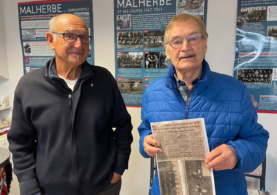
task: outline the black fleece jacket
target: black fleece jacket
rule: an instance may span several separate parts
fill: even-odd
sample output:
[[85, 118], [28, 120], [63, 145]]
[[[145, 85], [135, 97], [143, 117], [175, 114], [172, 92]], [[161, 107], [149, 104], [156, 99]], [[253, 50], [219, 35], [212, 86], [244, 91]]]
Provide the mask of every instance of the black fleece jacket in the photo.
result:
[[20, 80], [15, 91], [14, 104], [11, 129], [8, 134], [9, 147], [13, 155], [14, 167], [14, 171], [18, 178], [20, 185], [20, 191], [21, 195], [29, 195], [37, 192], [41, 190], [47, 195], [95, 195], [108, 185], [113, 175], [114, 168], [127, 169], [131, 148], [130, 146], [133, 140], [131, 132], [132, 128], [130, 116], [127, 111], [116, 82], [110, 72], [103, 68], [89, 65], [86, 61], [82, 66], [82, 73], [75, 87], [73, 93], [63, 80], [52, 74], [53, 66], [51, 68], [54, 58], [42, 68], [24, 75]]

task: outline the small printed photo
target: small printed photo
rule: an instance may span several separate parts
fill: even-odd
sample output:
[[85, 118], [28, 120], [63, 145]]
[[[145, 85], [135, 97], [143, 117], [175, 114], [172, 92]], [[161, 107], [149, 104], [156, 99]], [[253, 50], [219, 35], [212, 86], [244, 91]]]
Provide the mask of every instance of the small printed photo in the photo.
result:
[[145, 67], [146, 69], [151, 68], [159, 68], [159, 52], [150, 52], [147, 54], [145, 54]]
[[164, 42], [163, 44], [164, 36], [165, 31], [164, 30], [162, 31], [149, 31], [144, 33], [144, 47], [147, 48], [160, 48], [164, 47]]
[[89, 12], [74, 12], [73, 14], [81, 18], [86, 24], [89, 29], [90, 27], [90, 21]]
[[243, 18], [243, 19], [246, 23], [255, 22], [264, 22], [266, 17], [266, 8], [265, 6], [263, 7], [253, 7], [241, 8], [241, 18]]
[[169, 68], [169, 67], [172, 63], [171, 64], [171, 60], [167, 59], [166, 54], [166, 52], [160, 52], [160, 68], [165, 69]]
[[[211, 174], [209, 170], [205, 167], [205, 163], [204, 161], [196, 160], [192, 160], [190, 161], [182, 161], [184, 162], [183, 167], [184, 165], [184, 170], [186, 170], [186, 174], [188, 185], [188, 194], [198, 194], [198, 195], [202, 194], [209, 195], [213, 195], [213, 187], [211, 178]], [[194, 193], [197, 192], [199, 193]]]
[[120, 79], [122, 80], [118, 80], [118, 86], [121, 93], [126, 93], [139, 94], [143, 94], [143, 79]]
[[28, 40], [26, 41], [31, 40], [36, 40], [36, 29], [29, 29], [27, 30], [22, 30], [22, 40], [24, 41]]
[[117, 30], [131, 30], [132, 28], [131, 23], [132, 25], [132, 15], [130, 14], [126, 14], [124, 15], [117, 15]]
[[30, 72], [30, 67], [25, 67], [25, 72], [28, 73]]
[[176, 0], [176, 15], [183, 13], [185, 13], [193, 15], [204, 15], [204, 4], [205, 0]]
[[245, 69], [238, 69], [237, 72], [237, 79], [246, 84], [271, 84], [272, 82], [272, 76], [273, 70], [271, 69], [260, 69], [252, 68], [249, 68]]
[[117, 54], [117, 60], [118, 68], [143, 68], [143, 52], [119, 52], [121, 53]]
[[142, 48], [143, 46], [143, 32], [141, 31], [136, 31], [132, 32], [119, 32], [117, 35], [117, 48]]
[[24, 49], [24, 53], [30, 54], [31, 52], [31, 47], [29, 43], [28, 42], [25, 42], [23, 43], [24, 47], [23, 45]]
[[183, 191], [181, 182], [179, 169], [178, 162], [178, 161], [175, 160], [171, 161], [163, 161], [156, 163], [159, 165], [157, 166], [159, 179], [162, 185], [161, 184], [160, 190], [162, 195], [179, 195], [183, 194], [182, 191]]
[[277, 26], [268, 26], [267, 29], [267, 35], [273, 37], [277, 38]]

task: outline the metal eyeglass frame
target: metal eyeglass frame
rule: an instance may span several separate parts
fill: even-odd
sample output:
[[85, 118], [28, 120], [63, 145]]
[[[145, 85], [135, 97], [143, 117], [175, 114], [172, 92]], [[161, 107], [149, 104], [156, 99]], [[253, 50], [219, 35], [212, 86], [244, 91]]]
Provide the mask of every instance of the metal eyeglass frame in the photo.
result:
[[[177, 49], [181, 48], [184, 42], [184, 39], [186, 39], [189, 45], [195, 45], [199, 43], [192, 44], [189, 42], [189, 38], [194, 37], [200, 37], [204, 38], [202, 34], [194, 34], [187, 37], [183, 38], [175, 38], [168, 41], [167, 44], [169, 44], [173, 49]], [[180, 47], [174, 47], [169, 43], [173, 40], [177, 40], [176, 39], [182, 40], [182, 44], [180, 44]]]

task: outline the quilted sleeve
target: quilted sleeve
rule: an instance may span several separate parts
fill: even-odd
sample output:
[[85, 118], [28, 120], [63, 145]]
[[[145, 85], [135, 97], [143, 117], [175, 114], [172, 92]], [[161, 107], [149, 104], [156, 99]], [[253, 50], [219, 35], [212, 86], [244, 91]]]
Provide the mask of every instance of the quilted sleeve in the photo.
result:
[[239, 133], [236, 139], [232, 140], [227, 143], [229, 145], [237, 152], [238, 162], [234, 170], [246, 172], [251, 172], [260, 165], [263, 161], [265, 156], [269, 134], [257, 121], [257, 114], [253, 104], [251, 100], [250, 95], [247, 88], [244, 87], [242, 103], [242, 110], [243, 122], [240, 129]]
[[142, 123], [141, 124], [138, 128], [139, 134], [140, 134], [139, 147], [140, 152], [142, 156], [146, 158], [150, 158], [150, 157], [144, 150], [143, 144], [145, 136], [152, 134], [151, 127], [150, 128], [150, 123], [147, 117], [148, 115], [146, 111], [147, 109], [147, 91], [146, 91], [143, 97], [143, 102], [141, 112]]

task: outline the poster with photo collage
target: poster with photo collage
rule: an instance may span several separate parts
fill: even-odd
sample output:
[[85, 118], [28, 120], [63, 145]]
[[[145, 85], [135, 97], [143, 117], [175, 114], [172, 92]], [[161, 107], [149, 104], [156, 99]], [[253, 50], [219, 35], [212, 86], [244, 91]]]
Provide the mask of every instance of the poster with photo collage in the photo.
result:
[[54, 17], [58, 15], [68, 13], [76, 15], [82, 19], [88, 25], [89, 34], [92, 38], [90, 48], [89, 56], [87, 60], [89, 64], [94, 64], [94, 56], [93, 25], [92, 4], [92, 0], [48, 0], [44, 1], [34, 1], [18, 3], [19, 26], [21, 43], [22, 48], [23, 62], [23, 66], [24, 74], [29, 72], [40, 68], [46, 64], [46, 62], [53, 58], [55, 54], [54, 50], [50, 48], [46, 39], [46, 33], [49, 32], [49, 20]]
[[114, 0], [114, 19], [115, 57], [115, 76], [126, 106], [133, 107], [141, 107], [143, 94], [148, 86], [154, 81], [166, 74], [168, 68], [171, 64], [171, 61], [166, 58], [164, 46], [164, 33], [168, 24], [176, 14], [187, 13], [193, 15], [199, 16], [206, 25], [207, 4], [208, 0]]
[[277, 0], [258, 1], [242, 0], [238, 0], [237, 18], [236, 41], [236, 49], [234, 65], [234, 77], [244, 83], [247, 87], [250, 93], [252, 101], [258, 113], [270, 113], [277, 114], [277, 38]]

